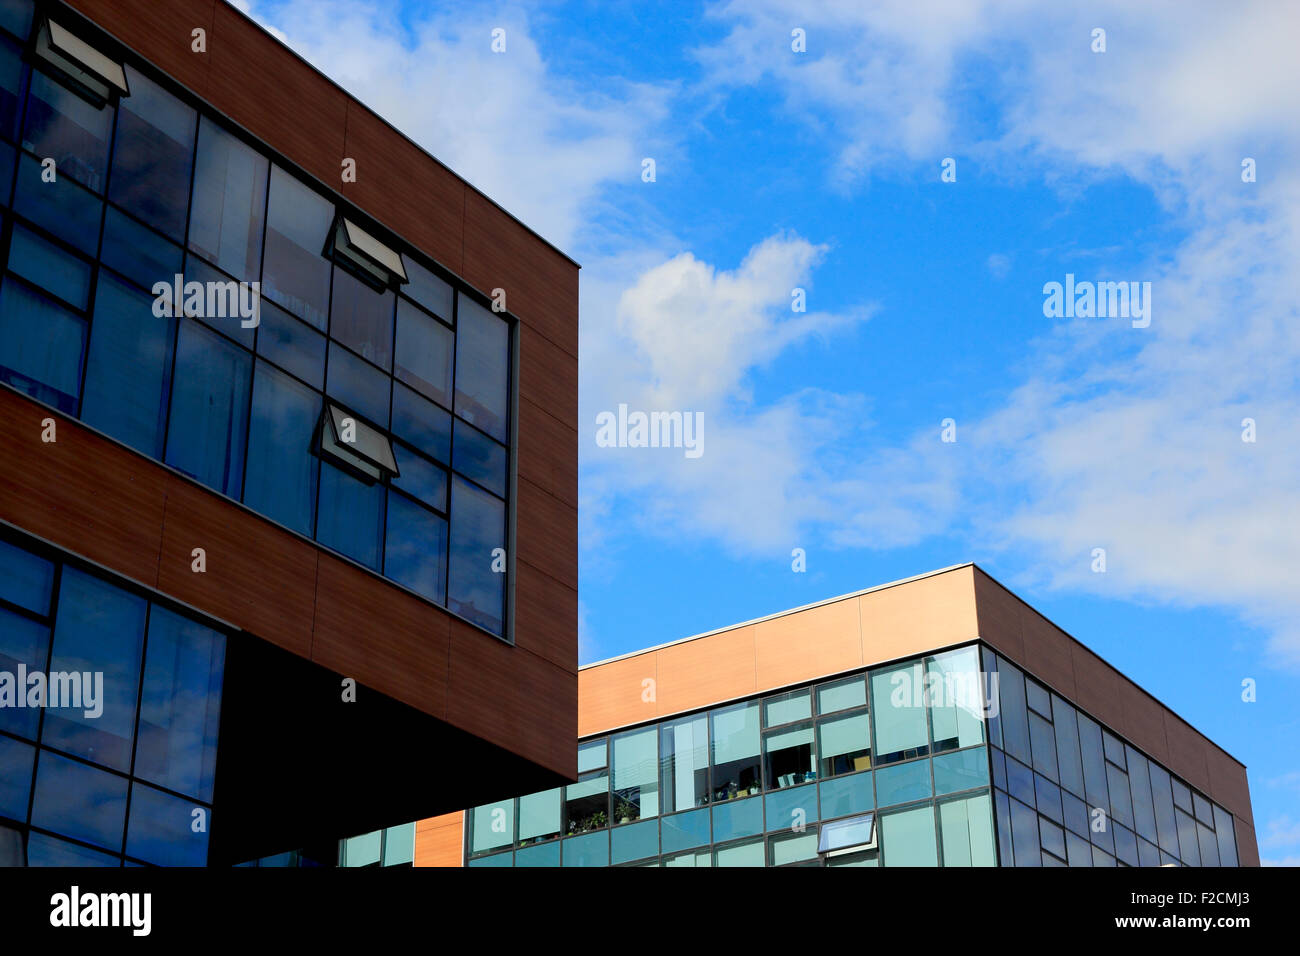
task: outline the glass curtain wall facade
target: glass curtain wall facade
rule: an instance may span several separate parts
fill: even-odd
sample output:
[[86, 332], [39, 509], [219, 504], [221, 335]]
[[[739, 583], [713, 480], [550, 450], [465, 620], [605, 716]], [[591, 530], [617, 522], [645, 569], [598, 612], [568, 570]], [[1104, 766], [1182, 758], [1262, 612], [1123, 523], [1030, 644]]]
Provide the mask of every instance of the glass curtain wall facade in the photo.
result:
[[1000, 856], [1005, 866], [1238, 866], [1233, 816], [1086, 714], [986, 647], [982, 652], [986, 672], [996, 673], [1000, 707], [988, 723]]
[[568, 786], [475, 808], [467, 817], [467, 853], [469, 866], [760, 866], [997, 865], [978, 649], [973, 645], [583, 741], [579, 746], [579, 781]]
[[[14, 536], [0, 535], [0, 866], [206, 865], [227, 635], [190, 615]], [[32, 706], [33, 674], [46, 675], [46, 693], [52, 694], [57, 673], [82, 676], [82, 706]]]
[[[408, 249], [396, 249], [406, 280], [378, 284], [337, 249], [336, 225], [358, 217], [193, 103], [185, 94], [127, 63], [129, 95], [97, 105], [82, 97], [42, 63], [22, 56], [32, 22], [31, 3], [0, 4], [0, 380], [360, 564], [498, 636], [506, 636], [513, 328], [454, 279]], [[335, 440], [336, 423], [347, 418], [358, 434]], [[360, 456], [337, 452], [338, 442], [351, 440]], [[257, 302], [256, 326], [245, 308]]]

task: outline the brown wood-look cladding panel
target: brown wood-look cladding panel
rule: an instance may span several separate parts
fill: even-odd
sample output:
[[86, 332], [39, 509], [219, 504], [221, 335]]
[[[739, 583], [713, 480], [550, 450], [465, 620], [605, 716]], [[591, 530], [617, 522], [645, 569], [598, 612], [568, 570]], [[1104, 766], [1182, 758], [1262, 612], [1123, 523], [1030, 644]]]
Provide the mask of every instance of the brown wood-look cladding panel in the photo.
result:
[[1251, 823], [1244, 819], [1238, 818], [1234, 821], [1234, 827], [1237, 839], [1238, 861], [1240, 866], [1260, 866], [1260, 860], [1254, 827]]
[[[313, 617], [316, 600], [317, 548], [289, 534], [264, 519], [239, 508], [184, 479], [168, 473], [162, 547], [157, 578], [158, 589], [306, 658], [311, 656]], [[203, 548], [206, 568], [201, 574], [193, 570], [193, 549]]]
[[526, 324], [522, 324], [520, 338], [520, 372], [519, 392], [521, 400], [528, 400], [546, 410], [575, 432], [579, 431], [578, 416], [578, 359], [558, 346]]
[[348, 96], [305, 63], [289, 53], [282, 44], [227, 3], [217, 3], [208, 49], [212, 59], [205, 98], [217, 109], [275, 148], [333, 189], [340, 187]]
[[226, 6], [225, 0], [169, 0], [165, 3], [154, 0], [66, 0], [67, 4], [200, 96], [205, 96], [211, 52], [195, 53], [192, 48], [192, 30], [202, 27], [211, 42], [216, 5]]
[[[541, 569], [567, 587], [576, 591], [578, 587], [577, 556], [577, 509], [521, 476], [517, 484], [517, 557], [519, 561]], [[576, 657], [576, 620], [575, 616], [575, 653]]]
[[577, 675], [521, 647], [511, 647], [489, 638], [454, 618], [450, 622], [449, 684], [455, 689], [448, 699], [447, 720], [459, 727], [472, 728], [477, 735], [515, 753], [524, 754], [573, 780], [577, 774]]
[[417, 822], [415, 840], [414, 867], [463, 867], [463, 812], [457, 812]]
[[[316, 584], [315, 628], [310, 657], [320, 665], [442, 719], [447, 715], [449, 616], [429, 607], [426, 603], [321, 551]], [[493, 644], [500, 643], [476, 631], [478, 638]]]
[[579, 736], [587, 736], [618, 727], [638, 724], [659, 718], [665, 713], [658, 700], [658, 651], [647, 653], [580, 670], [578, 674], [580, 707], [579, 712]]
[[347, 106], [346, 137], [343, 155], [357, 161], [357, 182], [342, 183], [339, 189], [348, 199], [380, 221], [399, 231], [404, 238], [452, 271], [461, 274], [463, 270], [463, 230], [466, 184], [439, 164], [368, 109], [351, 100]]
[[572, 673], [578, 672], [573, 629], [577, 616], [578, 595], [576, 590], [561, 584], [541, 570], [519, 561], [516, 568], [515, 617], [515, 642], [518, 647], [531, 651]]
[[[528, 480], [575, 509], [578, 505], [577, 433], [549, 414], [546, 409], [521, 398], [519, 405], [518, 451], [518, 471], [520, 478]], [[556, 454], [557, 449], [571, 449], [571, 454]]]
[[[0, 386], [0, 441], [5, 451], [0, 456], [0, 518], [151, 587], [156, 584], [166, 495], [166, 472], [157, 468], [140, 468], [139, 456], [34, 403], [6, 386]], [[55, 419], [57, 440], [51, 443], [42, 442], [42, 420]]]

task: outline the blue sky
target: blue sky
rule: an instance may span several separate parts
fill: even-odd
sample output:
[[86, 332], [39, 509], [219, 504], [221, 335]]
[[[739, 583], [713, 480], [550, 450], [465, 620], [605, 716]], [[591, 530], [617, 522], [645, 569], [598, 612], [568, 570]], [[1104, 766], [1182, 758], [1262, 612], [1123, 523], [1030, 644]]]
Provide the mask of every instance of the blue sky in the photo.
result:
[[[1300, 155], [1293, 50], [1300, 14], [1284, 3], [1036, 3], [1019, 0], [929, 4], [856, 2], [385, 4], [348, 0], [247, 0], [238, 4], [409, 135], [582, 263], [580, 487], [581, 660], [592, 661], [971, 559], [1248, 764], [1262, 857], [1300, 864], [1300, 716], [1300, 589], [1292, 580], [1300, 559], [1300, 375], [1300, 189], [1292, 174]], [[704, 453], [596, 446], [595, 417], [618, 406], [703, 413]], [[1077, 279], [1151, 282], [1151, 326], [1137, 329], [1125, 318], [1045, 318], [1043, 285]], [[807, 551], [807, 572], [792, 572], [792, 549]], [[1092, 549], [1106, 548], [1106, 573], [1092, 571]], [[807, 311], [791, 311], [793, 288], [806, 289]], [[956, 159], [956, 182], [941, 182], [941, 163]], [[1256, 420], [1256, 442], [1242, 442], [1242, 419]], [[806, 31], [806, 53], [791, 50], [792, 29]], [[941, 421], [952, 418], [958, 440], [941, 442]], [[1240, 699], [1245, 678], [1257, 682], [1257, 701]], [[1243, 158], [1255, 160], [1256, 181], [1242, 182]], [[505, 29], [505, 52], [490, 49], [495, 27]], [[1096, 27], [1106, 29], [1106, 51], [1092, 51]], [[642, 181], [644, 159], [655, 160], [655, 182]]]

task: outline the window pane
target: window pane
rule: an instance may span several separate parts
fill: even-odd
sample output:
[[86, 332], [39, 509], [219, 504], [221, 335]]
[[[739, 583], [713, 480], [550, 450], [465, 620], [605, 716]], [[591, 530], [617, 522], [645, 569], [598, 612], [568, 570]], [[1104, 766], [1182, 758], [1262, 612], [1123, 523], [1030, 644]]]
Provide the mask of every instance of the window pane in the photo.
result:
[[1200, 822], [1212, 826], [1214, 821], [1210, 802], [1200, 793], [1194, 792], [1193, 795], [1194, 817]]
[[666, 854], [703, 845], [710, 842], [710, 812], [707, 807], [690, 812], [664, 817], [662, 821], [662, 852]]
[[496, 634], [503, 632], [505, 575], [493, 570], [493, 561], [505, 550], [505, 503], [455, 477], [452, 483], [450, 570], [448, 607], [456, 613]]
[[607, 768], [608, 764], [608, 751], [606, 738], [578, 745], [578, 772], [580, 776], [592, 770]]
[[216, 760], [226, 640], [223, 634], [155, 604], [150, 613], [147, 648], [134, 775], [206, 803], [211, 803]]
[[664, 812], [669, 813], [705, 805], [709, 802], [707, 718], [701, 715], [661, 725], [661, 741], [664, 776], [663, 782]]
[[1120, 740], [1107, 731], [1103, 731], [1103, 745], [1105, 758], [1114, 763], [1121, 769], [1126, 770], [1124, 746]]
[[509, 331], [508, 324], [462, 294], [458, 296], [458, 309], [456, 342], [455, 413], [502, 443], [508, 442]]
[[812, 716], [810, 691], [805, 689], [769, 698], [764, 703], [764, 726], [770, 727], [808, 718]]
[[759, 839], [717, 849], [714, 854], [714, 865], [718, 867], [764, 867], [765, 855], [765, 847], [763, 839]]
[[6, 736], [0, 736], [0, 816], [26, 821], [35, 760], [35, 747]]
[[[45, 671], [49, 646], [49, 627], [21, 616], [0, 607], [0, 671], [16, 675], [20, 664], [30, 673]], [[37, 738], [40, 709], [33, 707], [7, 707], [0, 707], [0, 729], [31, 739]]]
[[565, 788], [565, 806], [566, 832], [571, 835], [608, 827], [609, 795], [609, 777], [607, 773], [599, 773], [577, 783], [569, 785]]
[[818, 726], [821, 775], [825, 777], [867, 769], [871, 766], [869, 716], [865, 713], [858, 713], [821, 721]]
[[80, 840], [120, 852], [125, 821], [127, 784], [126, 779], [42, 750], [38, 759], [35, 794], [32, 811], [32, 824]]
[[561, 833], [561, 788], [556, 788], [519, 797], [519, 843], [523, 845], [532, 842], [549, 839]]
[[1054, 781], [1058, 779], [1058, 771], [1056, 753], [1055, 734], [1053, 726], [1036, 713], [1031, 711], [1028, 715], [1034, 769]]
[[330, 318], [330, 336], [346, 345], [369, 361], [386, 369], [391, 369], [393, 332], [394, 294], [390, 291], [378, 292], [341, 267], [335, 266]]
[[612, 848], [612, 862], [618, 864], [654, 856], [659, 853], [659, 825], [657, 819], [652, 819], [616, 828], [611, 834]]
[[39, 833], [31, 832], [28, 841], [28, 865], [35, 867], [120, 867], [120, 857], [110, 855], [75, 844]]
[[1053, 705], [1054, 719], [1053, 726], [1057, 752], [1059, 783], [1066, 789], [1079, 796], [1083, 796], [1085, 791], [1075, 709], [1058, 696], [1053, 695]]
[[498, 496], [505, 497], [507, 480], [508, 458], [506, 448], [457, 419], [454, 426], [453, 468], [463, 475], [473, 480]]
[[874, 799], [872, 773], [865, 772], [823, 781], [819, 784], [820, 806], [820, 816], [824, 819], [871, 810], [875, 805]]
[[[9, 37], [0, 35], [0, 136], [7, 140], [16, 140], [17, 125], [21, 114], [21, 102], [20, 97], [24, 67], [21, 44]], [[0, 3], [0, 19], [12, 16], [7, 7], [7, 3]], [[27, 29], [13, 31], [21, 37], [27, 37]], [[29, 2], [27, 16], [30, 21], [30, 6]]]
[[930, 761], [924, 759], [876, 769], [876, 798], [879, 806], [884, 807], [930, 797], [932, 795]]
[[1036, 682], [1027, 679], [1025, 683], [1026, 687], [1026, 697], [1029, 708], [1050, 721], [1052, 717], [1051, 705], [1049, 692]]
[[448, 473], [400, 443], [393, 443], [394, 456], [400, 474], [391, 481], [392, 485], [444, 513], [447, 509]]
[[1129, 827], [1133, 827], [1133, 822], [1127, 774], [1108, 762], [1106, 768], [1109, 802], [1113, 818], [1120, 823]]
[[940, 795], [988, 785], [988, 757], [985, 748], [979, 747], [936, 756], [933, 761], [934, 784], [936, 793]]
[[1096, 722], [1080, 712], [1077, 716], [1084, 776], [1085, 796], [1090, 807], [1100, 807], [1109, 814], [1108, 787], [1100, 727]]
[[1035, 794], [1034, 775], [1032, 770], [1012, 758], [1006, 758], [1006, 771], [1009, 791], [1012, 796], [1031, 806], [1035, 806]]
[[415, 822], [387, 828], [384, 835], [383, 866], [401, 865], [413, 865], [415, 833]]
[[395, 375], [428, 397], [449, 408], [452, 404], [451, 383], [454, 336], [450, 329], [404, 300], [399, 300], [397, 307], [396, 354]]
[[1192, 817], [1181, 810], [1175, 810], [1180, 848], [1179, 857], [1184, 864], [1190, 866], [1200, 866], [1201, 864], [1196, 824]]
[[182, 321], [178, 338], [172, 402], [168, 433], [166, 462], [217, 491], [239, 499], [242, 487], [246, 429], [252, 372], [252, 360], [249, 354], [198, 323], [188, 319]]
[[259, 279], [264, 216], [269, 165], [268, 160], [204, 117], [200, 123], [196, 169], [190, 214], [189, 247], [238, 280], [250, 281]]
[[998, 668], [1000, 703], [1000, 721], [1005, 752], [1026, 764], [1031, 763], [1031, 756], [1026, 702], [1024, 690], [1024, 679], [1021, 671], [1003, 659], [999, 659]]
[[155, 459], [162, 455], [173, 347], [176, 331], [176, 320], [153, 315], [153, 299], [107, 274], [102, 274], [98, 285], [91, 339], [88, 352], [82, 420]]
[[939, 751], [976, 745], [984, 742], [983, 714], [985, 709], [981, 672], [977, 647], [968, 647], [930, 657], [925, 662], [934, 751]]
[[991, 798], [988, 793], [984, 793], [939, 804], [939, 817], [943, 862], [943, 866], [997, 866], [994, 839]]
[[515, 867], [559, 867], [561, 863], [561, 844], [557, 841], [550, 843], [518, 850], [515, 854]]
[[318, 459], [311, 454], [312, 440], [321, 412], [321, 400], [317, 394], [260, 360], [256, 368], [248, 447], [248, 465], [244, 501], [248, 506], [302, 534], [311, 536], [316, 501]]
[[471, 830], [470, 849], [471, 853], [479, 853], [508, 846], [514, 842], [514, 802], [512, 798], [473, 808], [471, 819]]
[[880, 822], [880, 838], [886, 866], [938, 866], [938, 861], [933, 810], [929, 805], [909, 810], [882, 815]]
[[271, 300], [320, 329], [325, 330], [330, 292], [331, 264], [323, 254], [334, 218], [334, 207], [328, 200], [278, 167], [271, 167], [263, 283], [263, 293]]
[[1010, 800], [1011, 832], [1014, 849], [1015, 866], [1041, 866], [1040, 836], [1038, 828], [1038, 815], [1030, 808], [1016, 800]]
[[320, 487], [316, 537], [319, 542], [374, 570], [379, 570], [383, 534], [384, 486], [380, 484], [368, 485], [323, 461], [320, 466]]
[[384, 430], [388, 429], [391, 379], [380, 370], [332, 342], [329, 347], [329, 359], [327, 393], [352, 411], [370, 420]]
[[766, 780], [769, 789], [792, 786], [813, 780], [816, 776], [816, 759], [814, 751], [814, 728], [810, 721], [767, 733], [764, 738], [764, 748]]
[[12, 234], [8, 264], [9, 269], [15, 272], [76, 308], [84, 310], [87, 306], [90, 283], [91, 268], [90, 264], [15, 223]]
[[112, 207], [107, 207], [101, 261], [151, 293], [157, 282], [174, 283], [176, 275], [182, 273], [183, 254], [181, 249]]
[[257, 349], [260, 354], [318, 390], [323, 386], [325, 372], [326, 337], [276, 306], [263, 301], [260, 308], [260, 322], [257, 335]]
[[[129, 770], [139, 687], [146, 609], [145, 600], [73, 568], [65, 567], [61, 581], [51, 666], [51, 671], [88, 673], [102, 672], [102, 688], [99, 680], [94, 680], [95, 706], [47, 708], [41, 742], [117, 770]], [[82, 705], [90, 703], [83, 695]]]
[[[233, 278], [192, 253], [186, 255], [185, 280], [182, 302], [183, 314], [193, 317], [252, 351], [257, 329], [243, 326], [242, 314], [251, 314], [254, 302], [261, 302], [253, 297], [251, 287], [241, 288]], [[200, 283], [198, 290], [191, 286], [190, 282]]]
[[103, 202], [88, 190], [80, 186], [71, 178], [60, 177], [52, 182], [44, 182], [42, 168], [37, 160], [24, 153], [19, 160], [13, 209], [58, 238], [88, 255], [94, 256], [98, 249]]
[[509, 852], [505, 852], [491, 856], [470, 860], [468, 864], [471, 867], [511, 867], [513, 854]]
[[1035, 774], [1034, 780], [1035, 804], [1039, 811], [1058, 823], [1065, 824], [1062, 803], [1062, 793], [1059, 787], [1040, 774]]
[[779, 866], [804, 861], [818, 859], [818, 834], [816, 830], [802, 832], [794, 832], [771, 837], [769, 841], [769, 866]]
[[1114, 824], [1114, 832], [1117, 857], [1123, 862], [1130, 866], [1136, 866], [1140, 865], [1137, 841], [1137, 837], [1131, 829], [1120, 824]]
[[133, 783], [126, 849], [127, 855], [155, 865], [197, 867], [207, 864], [208, 831], [206, 827], [196, 833], [194, 827], [194, 810], [202, 810], [205, 818], [209, 813], [190, 801], [166, 794], [140, 783]]
[[445, 321], [452, 322], [452, 303], [453, 291], [451, 286], [417, 263], [407, 256], [403, 255], [403, 263], [409, 282], [401, 288], [403, 293]]
[[916, 661], [872, 673], [871, 681], [875, 739], [875, 758], [877, 765], [928, 753], [929, 736], [923, 690], [922, 662]]
[[86, 327], [84, 320], [36, 292], [31, 291], [11, 278], [6, 278], [0, 291], [0, 378], [20, 391], [71, 416], [76, 411]]
[[609, 865], [609, 841], [607, 833], [602, 832], [563, 840], [563, 867], [604, 867]]
[[1065, 834], [1063, 830], [1040, 815], [1038, 820], [1041, 844], [1042, 849], [1054, 855], [1061, 860], [1067, 860], [1067, 853], [1065, 843]]
[[127, 65], [126, 69], [131, 95], [121, 100], [113, 158], [113, 168], [109, 198], [155, 228], [178, 241], [183, 240], [193, 158], [197, 113]]
[[54, 568], [51, 562], [13, 544], [0, 539], [0, 597], [28, 610], [45, 616], [49, 611]]
[[713, 800], [733, 799], [760, 786], [760, 737], [759, 706], [757, 702], [749, 702], [715, 710], [710, 714], [712, 742], [713, 788]]
[[386, 576], [438, 604], [445, 603], [447, 544], [447, 522], [399, 494], [390, 494], [388, 500], [384, 572]]
[[70, 178], [97, 192], [103, 192], [108, 156], [109, 142], [115, 111], [111, 105], [97, 107], [39, 69], [32, 69], [23, 140], [23, 147], [41, 159], [54, 158], [59, 179]]
[[1221, 865], [1235, 867], [1239, 865], [1236, 849], [1234, 821], [1233, 816], [1221, 807], [1214, 805], [1215, 830]]
[[801, 786], [787, 788], [770, 793], [765, 796], [766, 829], [770, 831], [786, 827], [801, 827], [806, 824], [815, 822], [819, 819], [818, 806], [818, 792], [814, 783]]
[[861, 675], [844, 680], [820, 686], [817, 691], [818, 713], [823, 714], [866, 705], [867, 700], [865, 679]]
[[659, 814], [658, 795], [659, 761], [657, 727], [652, 727], [611, 738], [613, 763], [613, 810], [615, 823], [629, 822]]
[[449, 463], [451, 455], [452, 416], [400, 383], [393, 383], [392, 433], [408, 442], [427, 455], [441, 462]]
[[764, 811], [762, 798], [757, 797], [715, 804], [712, 810], [713, 818], [713, 842], [721, 842], [740, 837], [761, 833], [764, 826]]

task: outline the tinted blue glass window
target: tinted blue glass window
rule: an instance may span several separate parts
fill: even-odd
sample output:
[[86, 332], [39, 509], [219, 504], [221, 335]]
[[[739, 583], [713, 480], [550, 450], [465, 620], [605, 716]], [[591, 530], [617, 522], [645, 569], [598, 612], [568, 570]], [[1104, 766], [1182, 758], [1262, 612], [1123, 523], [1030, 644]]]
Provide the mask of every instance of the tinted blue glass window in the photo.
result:
[[0, 378], [21, 391], [70, 415], [76, 412], [86, 327], [85, 320], [8, 276], [0, 289]]
[[179, 241], [184, 237], [197, 119], [197, 113], [127, 65], [126, 69], [131, 95], [121, 100], [113, 155], [113, 165], [109, 195], [110, 199], [158, 230]]
[[330, 335], [373, 363], [387, 370], [392, 366], [393, 319], [395, 298], [391, 291], [377, 292], [341, 267], [335, 267], [331, 305]]
[[215, 768], [226, 640], [223, 634], [156, 605], [151, 609], [134, 775], [205, 802], [211, 802]]
[[156, 459], [162, 455], [176, 319], [156, 317], [153, 313], [154, 298], [107, 274], [102, 274], [96, 292], [95, 310], [87, 361], [82, 420]]
[[323, 253], [334, 217], [333, 204], [279, 168], [272, 166], [271, 174], [263, 285], [263, 292], [268, 298], [322, 330], [326, 328], [330, 291], [331, 265]]
[[390, 494], [388, 499], [386, 544], [384, 570], [386, 576], [439, 604], [445, 601], [445, 577], [447, 545], [447, 522], [399, 494]]
[[20, 156], [13, 207], [17, 212], [41, 226], [53, 235], [89, 255], [94, 256], [98, 249], [103, 201], [71, 179], [60, 176], [53, 182], [43, 182], [41, 165], [31, 155]]
[[813, 822], [819, 820], [817, 789], [815, 785], [806, 785], [795, 788], [787, 788], [765, 795], [766, 829], [773, 830], [797, 826], [802, 823]]
[[52, 563], [17, 546], [0, 539], [0, 597], [19, 606], [43, 615], [49, 611], [54, 569]]
[[0, 143], [0, 205], [8, 206], [11, 195], [16, 161], [16, 152], [14, 148], [4, 143]]
[[874, 805], [873, 785], [871, 772], [864, 772], [822, 781], [819, 785], [821, 816], [826, 819], [857, 813], [872, 809]]
[[244, 504], [303, 534], [311, 536], [316, 499], [318, 459], [312, 454], [313, 437], [321, 414], [321, 401], [319, 395], [263, 362], [258, 362], [255, 378], [248, 447], [248, 464], [244, 495]]
[[24, 68], [20, 43], [9, 37], [0, 35], [0, 137], [11, 141], [16, 139], [16, 130], [21, 111], [21, 90]]
[[1059, 777], [1059, 782], [1063, 787], [1079, 796], [1084, 795], [1085, 791], [1075, 709], [1058, 696], [1053, 695], [1054, 729]]
[[879, 806], [884, 807], [917, 799], [926, 798], [932, 796], [929, 760], [916, 761], [876, 769], [876, 798]]
[[450, 462], [451, 452], [452, 420], [450, 414], [431, 403], [400, 383], [395, 383], [393, 387], [392, 433], [407, 441], [426, 454], [444, 463]]
[[334, 549], [364, 565], [379, 571], [382, 540], [385, 487], [381, 484], [367, 485], [330, 464], [322, 462], [316, 537], [321, 544]]
[[28, 839], [28, 865], [34, 867], [117, 867], [121, 864], [119, 858], [108, 854], [39, 833], [31, 832]]
[[999, 659], [998, 666], [1000, 709], [1000, 717], [1005, 752], [1026, 764], [1032, 763], [1023, 673], [1005, 660]]
[[[20, 664], [30, 673], [45, 670], [49, 643], [49, 629], [44, 625], [0, 607], [0, 671], [14, 675], [14, 694], [26, 694], [26, 688], [17, 687], [17, 675]], [[0, 729], [32, 739], [37, 735], [40, 708], [7, 705], [0, 708]]]
[[662, 853], [669, 853], [701, 846], [710, 842], [710, 812], [707, 807], [692, 811], [664, 817], [662, 821]]
[[115, 111], [111, 104], [98, 108], [40, 70], [32, 70], [22, 146], [40, 158], [55, 160], [58, 177], [74, 179], [96, 192], [103, 191], [106, 176], [109, 144]]
[[1058, 823], [1064, 823], [1061, 791], [1059, 787], [1040, 774], [1036, 774], [1034, 779], [1035, 787], [1036, 807], [1043, 813]]
[[1133, 823], [1130, 794], [1127, 774], [1113, 765], [1107, 762], [1106, 767], [1109, 801], [1113, 818], [1120, 823], [1132, 827]]
[[763, 802], [761, 798], [749, 798], [717, 804], [713, 808], [713, 842], [722, 842], [739, 837], [756, 834], [763, 831]]
[[1038, 821], [1042, 848], [1046, 851], [1053, 854], [1063, 861], [1067, 858], [1065, 842], [1065, 832], [1059, 827], [1041, 817]]
[[447, 498], [448, 476], [446, 471], [399, 443], [394, 443], [393, 448], [400, 475], [391, 482], [394, 486], [444, 513], [447, 508]]
[[0, 736], [0, 815], [21, 821], [26, 820], [35, 760], [35, 747], [9, 737]]
[[936, 756], [933, 761], [934, 783], [936, 794], [941, 795], [980, 786], [988, 786], [988, 759], [986, 750], [981, 747]]
[[259, 280], [264, 215], [269, 167], [268, 160], [204, 117], [200, 122], [197, 157], [190, 213], [188, 244], [190, 248], [237, 279], [246, 281]]
[[1038, 824], [1038, 816], [1033, 810], [1016, 800], [1010, 800], [1010, 809], [1012, 841], [1014, 848], [1014, 861], [1016, 866], [1041, 866], [1040, 838]]
[[15, 224], [12, 235], [8, 264], [11, 271], [16, 272], [81, 311], [86, 308], [91, 276], [91, 264], [19, 225]]
[[[185, 276], [182, 304], [184, 314], [196, 318], [251, 350], [254, 346], [256, 327], [244, 325], [259, 302], [249, 286], [242, 287], [233, 279], [191, 253], [186, 257]], [[201, 283], [198, 287], [191, 286], [190, 282]]]
[[399, 300], [397, 310], [396, 355], [394, 372], [397, 377], [428, 397], [449, 408], [452, 404], [451, 385], [454, 336], [450, 329], [416, 307], [403, 300]]
[[1033, 762], [1034, 769], [1053, 780], [1058, 780], [1055, 736], [1054, 727], [1034, 712], [1028, 714]]
[[34, 10], [34, 0], [0, 0], [0, 27], [21, 38], [26, 38], [30, 31]]
[[417, 263], [407, 256], [403, 256], [404, 267], [409, 281], [401, 288], [404, 294], [448, 323], [452, 322], [453, 291], [451, 286]]
[[1099, 807], [1109, 813], [1108, 786], [1099, 724], [1079, 712], [1077, 719], [1079, 732], [1086, 793], [1084, 795], [1090, 807]]
[[245, 437], [252, 369], [250, 355], [192, 320], [185, 320], [181, 324], [177, 347], [173, 394], [167, 444], [167, 463], [218, 491], [236, 498], [241, 494]]
[[1008, 756], [1005, 761], [1009, 793], [1018, 799], [1032, 806], [1035, 802], [1035, 792], [1033, 771]]
[[149, 863], [165, 866], [204, 866], [207, 861], [208, 826], [195, 833], [193, 812], [198, 809], [207, 815], [206, 808], [135, 782], [132, 786], [130, 816], [126, 844], [126, 854]]
[[391, 380], [386, 374], [336, 344], [331, 343], [329, 349], [329, 362], [326, 391], [329, 396], [386, 430], [389, 422], [389, 396]]
[[318, 389], [323, 385], [327, 341], [325, 336], [263, 299], [257, 341], [257, 351], [268, 359]]
[[523, 848], [517, 851], [515, 855], [515, 867], [559, 867], [561, 862], [560, 855], [560, 841], [554, 841], [549, 843]]
[[615, 864], [627, 862], [657, 855], [659, 851], [659, 830], [658, 821], [654, 819], [615, 828], [612, 832], [612, 862]]
[[457, 420], [454, 426], [453, 468], [503, 498], [506, 494], [508, 458], [506, 448], [474, 429]]
[[499, 558], [505, 547], [505, 507], [503, 502], [457, 478], [453, 478], [452, 495], [450, 560], [448, 607], [456, 613], [499, 635], [503, 630], [505, 574], [492, 571], [494, 558]]
[[609, 839], [606, 831], [564, 839], [562, 849], [564, 867], [604, 867], [609, 865]]
[[39, 755], [31, 823], [36, 826], [115, 851], [120, 851], [126, 812], [127, 779], [42, 750]]
[[163, 282], [174, 288], [176, 275], [182, 272], [183, 256], [181, 249], [119, 211], [109, 207], [106, 212], [101, 262], [152, 293], [156, 283]]
[[63, 568], [50, 669], [59, 672], [102, 673], [102, 683], [94, 680], [100, 714], [86, 707], [47, 708], [41, 742], [116, 770], [129, 770], [135, 725], [147, 604], [145, 600], [70, 567]]
[[455, 413], [501, 442], [508, 441], [509, 330], [507, 323], [488, 310], [463, 295], [458, 295], [455, 388]]

